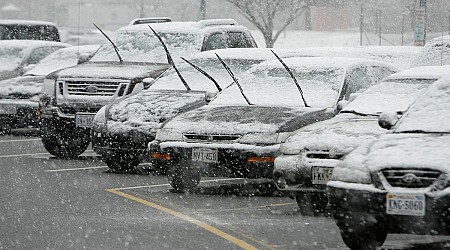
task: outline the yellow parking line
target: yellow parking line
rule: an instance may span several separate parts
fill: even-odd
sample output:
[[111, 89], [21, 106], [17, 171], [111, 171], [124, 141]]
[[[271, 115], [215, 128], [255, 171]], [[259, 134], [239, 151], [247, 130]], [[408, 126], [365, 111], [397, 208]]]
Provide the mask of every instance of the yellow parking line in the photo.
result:
[[222, 238], [227, 240], [232, 243], [244, 249], [257, 249], [257, 248], [244, 241], [239, 239], [220, 230], [214, 227], [203, 222], [181, 213], [154, 203], [125, 193], [116, 189], [107, 189], [106, 191], [140, 203], [158, 210], [174, 216], [189, 222], [198, 226]]

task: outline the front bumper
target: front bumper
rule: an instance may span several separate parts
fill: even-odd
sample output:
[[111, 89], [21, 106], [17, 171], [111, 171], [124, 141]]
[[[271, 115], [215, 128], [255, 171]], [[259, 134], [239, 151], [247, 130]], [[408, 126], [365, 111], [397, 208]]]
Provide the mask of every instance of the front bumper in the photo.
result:
[[[175, 165], [181, 163], [200, 170], [204, 174], [210, 176], [242, 177], [246, 178], [273, 178], [274, 159], [278, 154], [279, 144], [267, 146], [257, 146], [240, 144], [236, 143], [230, 144], [220, 144], [188, 143], [182, 142], [177, 145], [172, 145], [165, 143], [163, 148], [157, 141], [149, 144], [149, 154], [156, 153], [162, 153], [170, 156], [170, 160], [165, 161], [162, 159], [152, 159], [152, 163], [166, 165]], [[201, 148], [205, 147], [217, 150], [217, 155], [218, 163], [192, 161], [192, 152], [193, 148]]]
[[108, 157], [116, 155], [129, 155], [138, 156], [142, 160], [148, 161], [149, 159], [144, 152], [146, 152], [148, 143], [154, 140], [154, 134], [148, 134], [138, 130], [130, 128], [130, 131], [121, 131], [117, 133], [114, 133], [107, 130], [106, 126], [94, 126], [92, 129], [92, 147], [94, 151], [104, 157]]
[[276, 158], [273, 175], [275, 184], [278, 190], [290, 196], [295, 196], [296, 194], [310, 192], [326, 192], [326, 183], [317, 184], [313, 184], [313, 167], [329, 168], [333, 168], [341, 161], [334, 159], [312, 159], [304, 157], [301, 153], [297, 155], [281, 155]]
[[333, 182], [328, 185], [328, 198], [332, 213], [338, 225], [344, 223], [347, 225], [351, 225], [354, 230], [364, 230], [364, 227], [376, 225], [391, 233], [425, 234], [438, 235], [450, 235], [450, 194], [437, 196], [432, 193], [425, 193], [426, 200], [424, 205], [426, 205], [425, 216], [390, 215], [386, 213], [386, 199], [387, 191], [378, 189], [371, 185], [361, 184], [353, 184], [345, 183], [341, 186], [339, 182]]
[[39, 123], [39, 119], [37, 111], [38, 107], [39, 107], [38, 102], [27, 100], [22, 100], [7, 99], [3, 100], [0, 100], [0, 127], [4, 129], [29, 128], [37, 128]]

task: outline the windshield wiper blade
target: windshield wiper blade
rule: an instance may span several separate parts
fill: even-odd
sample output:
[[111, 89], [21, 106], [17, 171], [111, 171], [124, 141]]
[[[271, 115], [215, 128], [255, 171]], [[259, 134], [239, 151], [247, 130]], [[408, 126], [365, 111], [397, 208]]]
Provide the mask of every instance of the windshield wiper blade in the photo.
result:
[[202, 69], [196, 65], [186, 59], [182, 57], [180, 58], [183, 60], [191, 66], [202, 74], [213, 82], [218, 91], [221, 92], [222, 90], [222, 89], [218, 83], [212, 76]]
[[166, 45], [159, 34], [149, 25], [148, 26], [152, 31], [161, 43], [165, 51], [168, 62], [174, 69], [176, 72], [179, 78], [187, 90], [190, 91], [191, 89], [190, 87], [182, 76], [178, 69], [177, 68], [174, 62]]
[[107, 38], [107, 39], [112, 45], [119, 59], [120, 63], [123, 63], [123, 60], [119, 53], [119, 49], [118, 48], [114, 43], [95, 23], [92, 24]]
[[280, 62], [289, 74], [293, 80], [297, 87], [301, 95], [302, 100], [305, 106], [306, 107], [310, 107], [307, 103], [304, 97], [304, 94], [302, 89], [296, 78], [290, 69], [280, 57], [271, 49], [270, 51], [271, 51]]
[[355, 114], [361, 116], [379, 116], [379, 114], [367, 114], [358, 112], [354, 110], [343, 110], [341, 111], [340, 112], [340, 113], [344, 113]]
[[248, 105], [252, 105], [249, 100], [244, 93], [243, 89], [242, 88], [234, 74], [233, 74], [231, 70], [228, 66], [221, 58], [216, 52], [215, 54], [216, 56], [221, 63], [227, 71], [229, 75], [230, 75], [234, 82], [238, 87], [242, 95], [248, 104]]

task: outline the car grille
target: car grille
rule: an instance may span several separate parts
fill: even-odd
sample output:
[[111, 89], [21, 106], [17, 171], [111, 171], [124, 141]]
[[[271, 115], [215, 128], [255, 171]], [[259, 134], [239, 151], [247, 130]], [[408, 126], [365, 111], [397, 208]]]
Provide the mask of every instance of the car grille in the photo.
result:
[[193, 141], [191, 142], [200, 141], [234, 141], [240, 138], [242, 136], [238, 135], [213, 135], [195, 134], [184, 134], [184, 138], [185, 137], [187, 141]]
[[331, 152], [331, 154], [329, 150], [325, 150], [321, 151], [310, 151], [306, 153], [306, 157], [308, 158], [315, 159], [335, 159], [337, 160], [343, 158], [344, 154], [341, 153]]
[[382, 173], [390, 185], [394, 187], [417, 188], [423, 188], [431, 186], [438, 179], [442, 172], [436, 170], [424, 169], [387, 169], [382, 171]]
[[71, 95], [96, 96], [114, 96], [117, 90], [118, 92], [118, 96], [122, 96], [125, 92], [127, 86], [127, 82], [121, 81], [112, 81], [108, 82], [102, 81], [103, 82], [95, 81], [65, 81], [66, 86], [67, 94]]

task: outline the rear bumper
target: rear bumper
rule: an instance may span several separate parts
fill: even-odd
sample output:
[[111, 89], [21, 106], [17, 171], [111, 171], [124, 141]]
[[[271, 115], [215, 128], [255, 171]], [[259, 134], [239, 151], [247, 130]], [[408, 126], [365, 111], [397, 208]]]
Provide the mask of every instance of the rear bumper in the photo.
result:
[[278, 154], [279, 144], [267, 146], [257, 146], [238, 144], [226, 145], [222, 144], [218, 145], [208, 143], [207, 148], [216, 149], [218, 161], [213, 163], [209, 162], [201, 162], [192, 160], [192, 149], [204, 147], [204, 144], [190, 143], [182, 143], [182, 146], [176, 146], [174, 145], [161, 147], [157, 142], [149, 143], [149, 156], [153, 153], [161, 153], [170, 155], [170, 160], [156, 159], [150, 159], [156, 164], [160, 164], [168, 166], [181, 163], [200, 170], [204, 175], [213, 176], [226, 176], [233, 177], [256, 178], [273, 178], [274, 159]]
[[386, 213], [386, 199], [387, 191], [378, 189], [370, 185], [358, 184], [348, 188], [344, 188], [332, 185], [328, 187], [328, 197], [330, 206], [334, 217], [338, 224], [344, 223], [350, 226], [356, 230], [360, 229], [364, 231], [364, 227], [376, 225], [391, 233], [426, 234], [437, 235], [450, 235], [450, 195], [445, 195], [437, 198], [428, 194], [425, 195], [426, 199], [426, 207], [425, 216], [390, 215]]
[[37, 128], [39, 123], [39, 117], [37, 111], [39, 106], [37, 102], [25, 100], [0, 100], [0, 127], [4, 129], [27, 128]]

